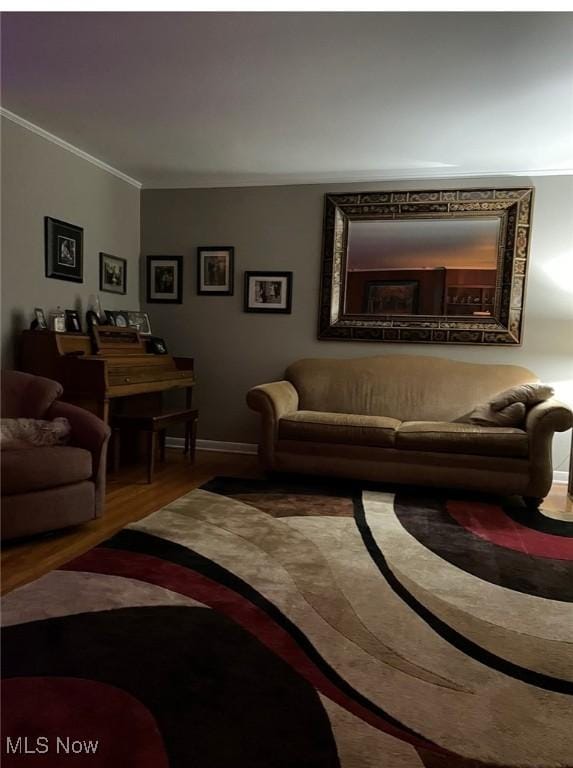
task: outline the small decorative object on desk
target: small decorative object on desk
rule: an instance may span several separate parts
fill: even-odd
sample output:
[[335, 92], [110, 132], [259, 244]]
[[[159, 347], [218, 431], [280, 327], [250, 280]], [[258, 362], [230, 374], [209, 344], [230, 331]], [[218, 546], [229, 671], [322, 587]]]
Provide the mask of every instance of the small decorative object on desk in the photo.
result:
[[244, 290], [244, 312], [252, 312], [291, 313], [292, 295], [292, 272], [246, 271], [245, 275]]
[[45, 277], [83, 283], [83, 229], [74, 225], [49, 217], [45, 217]]
[[233, 295], [234, 279], [234, 248], [230, 246], [206, 246], [197, 248], [197, 293], [201, 295]]
[[50, 314], [50, 330], [57, 332], [66, 332], [66, 317], [64, 311], [58, 306], [56, 310], [52, 311]]
[[48, 327], [44, 312], [44, 310], [40, 308], [35, 308], [34, 313], [35, 317], [30, 326], [31, 330], [47, 330]]
[[147, 256], [147, 302], [152, 303], [182, 303], [183, 260], [181, 256]]
[[127, 264], [126, 259], [116, 257], [112, 255], [100, 252], [100, 290], [113, 293], [126, 294]]
[[69, 332], [74, 332], [81, 333], [82, 331], [81, 323], [80, 319], [79, 312], [75, 310], [65, 310], [65, 320], [66, 330]]
[[137, 328], [140, 334], [144, 336], [151, 336], [151, 329], [149, 317], [147, 313], [138, 311], [128, 311], [127, 314], [128, 322], [129, 326]]
[[145, 341], [146, 347], [146, 351], [149, 353], [162, 355], [167, 354], [167, 349], [165, 341], [161, 338], [156, 336], [148, 336]]

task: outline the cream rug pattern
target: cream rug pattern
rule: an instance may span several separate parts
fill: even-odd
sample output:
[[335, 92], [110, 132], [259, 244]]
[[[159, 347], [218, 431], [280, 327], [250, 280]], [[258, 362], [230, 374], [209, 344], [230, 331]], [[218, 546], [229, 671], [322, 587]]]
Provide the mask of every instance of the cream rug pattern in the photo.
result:
[[[3, 602], [3, 734], [12, 738], [67, 735], [98, 742], [97, 751], [78, 765], [148, 768], [477, 768], [483, 766], [531, 768], [571, 768], [573, 761], [573, 537], [571, 525], [476, 495], [403, 489], [395, 491], [338, 481], [217, 479], [137, 523], [58, 570], [8, 595]], [[62, 766], [62, 759], [52, 752], [43, 756], [42, 766]], [[7, 765], [34, 765], [15, 755], [4, 757]]]

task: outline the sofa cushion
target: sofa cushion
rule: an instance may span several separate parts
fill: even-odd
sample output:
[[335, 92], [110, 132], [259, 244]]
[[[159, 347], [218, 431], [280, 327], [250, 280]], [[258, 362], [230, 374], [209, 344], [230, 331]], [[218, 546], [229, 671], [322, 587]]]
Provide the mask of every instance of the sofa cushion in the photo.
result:
[[397, 449], [468, 454], [517, 458], [524, 458], [528, 456], [528, 436], [525, 431], [515, 428], [490, 427], [471, 424], [446, 422], [411, 421], [402, 423], [396, 434], [396, 445]]
[[298, 411], [282, 418], [279, 423], [279, 439], [305, 441], [390, 447], [394, 445], [395, 433], [401, 422], [393, 418], [374, 416], [314, 411]]
[[80, 448], [65, 446], [56, 447], [36, 447], [17, 450], [3, 451], [1, 455], [2, 483], [2, 495], [8, 495], [41, 490], [75, 483], [87, 480], [92, 476], [92, 456], [90, 452]]

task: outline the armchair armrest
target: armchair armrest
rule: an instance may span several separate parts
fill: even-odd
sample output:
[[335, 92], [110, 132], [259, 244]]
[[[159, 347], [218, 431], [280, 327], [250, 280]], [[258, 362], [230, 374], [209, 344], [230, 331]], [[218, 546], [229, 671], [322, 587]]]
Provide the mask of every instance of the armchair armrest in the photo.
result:
[[554, 398], [551, 398], [534, 406], [529, 412], [526, 419], [526, 429], [529, 439], [529, 453], [531, 468], [531, 482], [530, 495], [541, 498], [545, 496], [551, 486], [552, 480], [552, 441], [554, 433], [565, 431], [573, 426], [573, 413], [567, 405]]
[[278, 425], [282, 416], [298, 410], [299, 398], [297, 391], [289, 381], [283, 380], [260, 385], [253, 388], [247, 393], [247, 403], [250, 408], [261, 414], [261, 438], [259, 448], [259, 452], [263, 465], [267, 468], [272, 468], [274, 451], [278, 430]]
[[46, 418], [53, 419], [59, 417], [67, 418], [71, 426], [71, 444], [89, 451], [92, 455], [93, 478], [96, 488], [96, 516], [100, 515], [103, 508], [105, 489], [107, 445], [111, 432], [109, 427], [99, 418], [90, 412], [77, 406], [57, 400], [50, 408], [46, 414]]

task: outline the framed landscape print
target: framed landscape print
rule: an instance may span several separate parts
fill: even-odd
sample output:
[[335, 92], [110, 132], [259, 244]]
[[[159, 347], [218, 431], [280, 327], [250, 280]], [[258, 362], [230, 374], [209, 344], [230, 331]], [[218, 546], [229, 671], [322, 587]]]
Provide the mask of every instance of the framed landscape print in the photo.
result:
[[149, 256], [147, 258], [147, 302], [152, 303], [182, 303], [183, 256]]
[[201, 295], [233, 295], [234, 271], [234, 248], [227, 246], [210, 246], [197, 248], [197, 292]]
[[292, 272], [274, 272], [265, 271], [261, 272], [249, 271], [245, 273], [244, 292], [244, 312], [253, 312], [291, 313], [292, 295]]
[[106, 253], [100, 252], [100, 291], [122, 294], [126, 294], [127, 264], [126, 259], [116, 257]]
[[45, 277], [82, 283], [83, 279], [83, 228], [46, 216], [44, 220], [45, 242]]
[[415, 280], [392, 281], [372, 281], [367, 283], [364, 300], [364, 313], [369, 314], [416, 314], [418, 310], [419, 281]]

